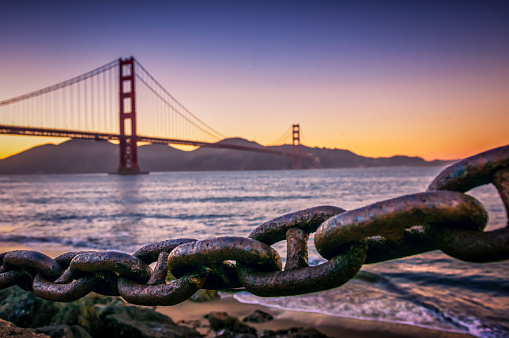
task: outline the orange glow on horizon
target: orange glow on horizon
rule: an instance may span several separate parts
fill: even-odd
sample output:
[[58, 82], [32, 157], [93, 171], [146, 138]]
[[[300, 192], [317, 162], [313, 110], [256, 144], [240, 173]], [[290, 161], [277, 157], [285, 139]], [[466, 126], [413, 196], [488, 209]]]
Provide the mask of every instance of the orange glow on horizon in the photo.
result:
[[[396, 139], [379, 143], [370, 139], [366, 139], [365, 142], [346, 142], [341, 145], [331, 142], [325, 142], [321, 144], [302, 144], [313, 148], [344, 149], [352, 152], [358, 155], [369, 157], [389, 157], [399, 155], [420, 157], [428, 161], [437, 160], [455, 160], [471, 156], [481, 152], [508, 144], [504, 138], [493, 133], [492, 137], [483, 137], [480, 135], [475, 135], [471, 138], [461, 139], [428, 139], [429, 143], [421, 142], [412, 142], [413, 138], [409, 137], [408, 142], [403, 142]], [[69, 139], [38, 137], [0, 135], [0, 159], [6, 158], [40, 145], [51, 143], [54, 144], [59, 144]], [[185, 151], [191, 151], [198, 148], [192, 146], [170, 145], [173, 147]], [[268, 145], [263, 142], [248, 140], [257, 142], [263, 145]], [[285, 144], [290, 144], [290, 142], [285, 142]], [[447, 143], [447, 147], [443, 146]]]
[[[265, 145], [280, 137], [293, 123], [299, 123], [303, 134], [301, 143], [308, 146], [344, 149], [349, 150], [359, 155], [373, 157], [389, 157], [397, 155], [416, 156], [429, 160], [441, 159], [446, 160], [464, 158], [486, 150], [508, 144], [509, 140], [506, 129], [509, 124], [509, 104], [507, 100], [507, 91], [509, 87], [509, 70], [502, 69], [445, 74], [429, 74], [418, 72], [412, 75], [402, 74], [351, 82], [341, 80], [317, 79], [312, 83], [260, 83], [255, 80], [238, 85], [239, 80], [234, 76], [229, 79], [214, 79], [213, 83], [203, 82], [202, 86], [197, 86], [193, 83], [179, 83], [177, 97], [201, 119], [230, 138], [236, 136]], [[4, 158], [39, 144], [61, 142], [66, 139], [0, 135], [0, 158]], [[5, 95], [17, 95], [27, 82], [28, 78], [12, 75], [13, 83], [0, 83], [0, 91]], [[193, 78], [192, 74], [181, 73], [176, 78]], [[138, 108], [138, 120], [143, 119], [142, 110]], [[188, 151], [194, 148], [175, 146], [180, 149]], [[9, 88], [18, 86], [17, 92]], [[289, 138], [285, 143], [292, 143]]]

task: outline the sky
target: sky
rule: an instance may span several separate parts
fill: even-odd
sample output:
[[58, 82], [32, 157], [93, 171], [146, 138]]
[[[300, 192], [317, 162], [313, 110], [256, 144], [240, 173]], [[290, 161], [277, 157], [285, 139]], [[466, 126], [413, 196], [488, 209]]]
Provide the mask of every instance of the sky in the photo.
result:
[[[240, 137], [266, 145], [280, 136], [294, 123], [300, 124], [306, 146], [347, 149], [364, 156], [417, 155], [426, 159], [458, 159], [509, 143], [509, 2], [505, 1], [262, 1], [39, 1], [7, 0], [1, 2], [0, 41], [0, 101], [52, 85], [88, 71], [121, 57], [134, 56], [175, 97], [199, 118], [227, 137]], [[38, 144], [63, 141], [59, 139], [0, 135], [0, 159]]]

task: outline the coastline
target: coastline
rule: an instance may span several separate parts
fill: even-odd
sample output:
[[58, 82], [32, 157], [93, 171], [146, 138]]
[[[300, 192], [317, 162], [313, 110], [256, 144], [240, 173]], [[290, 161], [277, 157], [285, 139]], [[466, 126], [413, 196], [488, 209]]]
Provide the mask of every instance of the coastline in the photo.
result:
[[316, 313], [284, 310], [260, 305], [241, 303], [231, 296], [227, 296], [220, 299], [213, 300], [203, 303], [196, 303], [189, 300], [177, 305], [169, 307], [156, 307], [157, 311], [171, 317], [175, 322], [200, 320], [204, 325], [208, 321], [202, 317], [212, 311], [223, 311], [234, 317], [241, 319], [251, 314], [257, 309], [270, 314], [275, 318], [271, 321], [257, 324], [253, 323], [247, 323], [256, 328], [259, 334], [266, 330], [281, 330], [298, 327], [313, 328], [330, 337], [375, 338], [400, 337], [420, 337], [461, 338], [472, 337], [471, 335], [465, 334], [441, 331], [409, 325], [388, 323], [329, 316]]
[[[248, 304], [239, 302], [229, 293], [221, 293], [221, 298], [199, 303], [188, 300], [173, 306], [156, 306], [156, 311], [168, 316], [181, 325], [193, 324], [198, 327], [199, 332], [208, 336], [213, 332], [208, 327], [208, 321], [204, 316], [213, 311], [225, 312], [229, 315], [240, 319], [240, 320], [258, 310], [271, 314], [275, 319], [262, 323], [247, 323], [257, 329], [259, 336], [265, 330], [283, 330], [296, 327], [313, 328], [330, 337], [368, 337], [372, 338], [401, 337], [423, 337], [458, 338], [473, 337], [468, 334], [441, 331], [410, 325], [337, 317], [316, 313], [286, 310], [255, 304]], [[72, 248], [56, 244], [37, 243], [33, 248], [21, 243], [11, 242], [0, 242], [0, 253], [16, 250], [34, 250], [39, 251], [53, 258], [63, 253], [73, 250]]]

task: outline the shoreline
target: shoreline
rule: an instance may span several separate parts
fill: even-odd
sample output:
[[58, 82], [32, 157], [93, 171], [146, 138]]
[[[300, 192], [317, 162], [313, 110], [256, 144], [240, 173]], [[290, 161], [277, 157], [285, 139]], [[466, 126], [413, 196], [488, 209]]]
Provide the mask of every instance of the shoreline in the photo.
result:
[[225, 312], [229, 315], [241, 319], [251, 314], [257, 309], [270, 314], [275, 318], [271, 321], [257, 324], [252, 322], [247, 324], [256, 328], [260, 335], [265, 330], [281, 330], [298, 327], [313, 328], [330, 337], [344, 337], [361, 338], [366, 337], [375, 338], [398, 337], [423, 337], [459, 338], [474, 337], [468, 334], [449, 332], [409, 325], [347, 318], [331, 316], [317, 313], [285, 310], [256, 304], [241, 303], [229, 295], [221, 297], [223, 298], [201, 303], [192, 302], [188, 300], [182, 303], [169, 307], [156, 307], [156, 311], [171, 317], [175, 322], [188, 321], [199, 321], [204, 324], [208, 322], [203, 316], [213, 311], [220, 311]]
[[[231, 316], [236, 317], [240, 320], [258, 310], [271, 314], [275, 319], [262, 323], [247, 323], [257, 329], [258, 334], [262, 334], [264, 330], [284, 330], [298, 327], [313, 328], [330, 337], [368, 337], [372, 338], [401, 337], [423, 337], [458, 338], [474, 337], [468, 334], [443, 331], [411, 325], [331, 316], [313, 312], [293, 311], [256, 304], [242, 303], [235, 299], [231, 293], [221, 293], [221, 298], [199, 303], [188, 300], [173, 306], [155, 306], [156, 311], [168, 316], [178, 324], [197, 326], [197, 330], [206, 335], [212, 332], [208, 327], [208, 321], [204, 316], [213, 311], [225, 312]], [[22, 243], [10, 242], [0, 242], [0, 253], [16, 250], [34, 250], [39, 251], [53, 258], [63, 253], [74, 250], [73, 248], [56, 244], [45, 244], [38, 243], [32, 248]]]

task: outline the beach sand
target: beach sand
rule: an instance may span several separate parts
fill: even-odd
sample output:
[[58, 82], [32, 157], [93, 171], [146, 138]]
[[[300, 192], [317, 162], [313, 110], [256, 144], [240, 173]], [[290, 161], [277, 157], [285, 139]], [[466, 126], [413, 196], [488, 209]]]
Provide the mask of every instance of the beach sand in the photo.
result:
[[[240, 303], [230, 295], [223, 298], [202, 303], [187, 301], [171, 307], [157, 307], [156, 310], [170, 317], [176, 322], [200, 321], [203, 325], [209, 323], [203, 316], [213, 311], [220, 311], [225, 312], [232, 316], [242, 319], [257, 310], [271, 314], [275, 320], [258, 324], [248, 322], [248, 325], [255, 327], [260, 335], [265, 330], [280, 330], [298, 327], [313, 328], [328, 336], [335, 337], [350, 337], [354, 338], [367, 337], [373, 338], [392, 337], [438, 337], [449, 338], [472, 337], [469, 335], [439, 331], [407, 325], [353, 319], [336, 317], [315, 313], [291, 311], [251, 304]], [[206, 333], [205, 329], [202, 333]]]
[[[241, 303], [234, 298], [232, 294], [222, 293], [222, 298], [202, 303], [187, 301], [177, 305], [164, 307], [160, 306], [156, 307], [157, 311], [170, 317], [177, 323], [192, 326], [204, 326], [197, 329], [204, 334], [210, 333], [210, 329], [205, 327], [208, 323], [204, 316], [213, 311], [225, 312], [232, 316], [239, 318], [240, 320], [258, 310], [271, 314], [275, 319], [264, 323], [248, 323], [248, 325], [255, 327], [260, 335], [265, 330], [280, 330], [298, 327], [313, 328], [328, 336], [335, 337], [368, 337], [372, 338], [383, 337], [431, 337], [458, 338], [473, 337], [470, 335], [440, 331], [408, 325], [378, 322], [336, 317], [314, 313], [284, 310], [258, 305]], [[0, 242], [0, 253], [15, 250], [34, 250], [42, 252], [53, 258], [63, 253], [76, 250], [69, 247], [52, 244], [37, 244], [32, 247], [28, 247], [22, 244], [11, 242]]]

